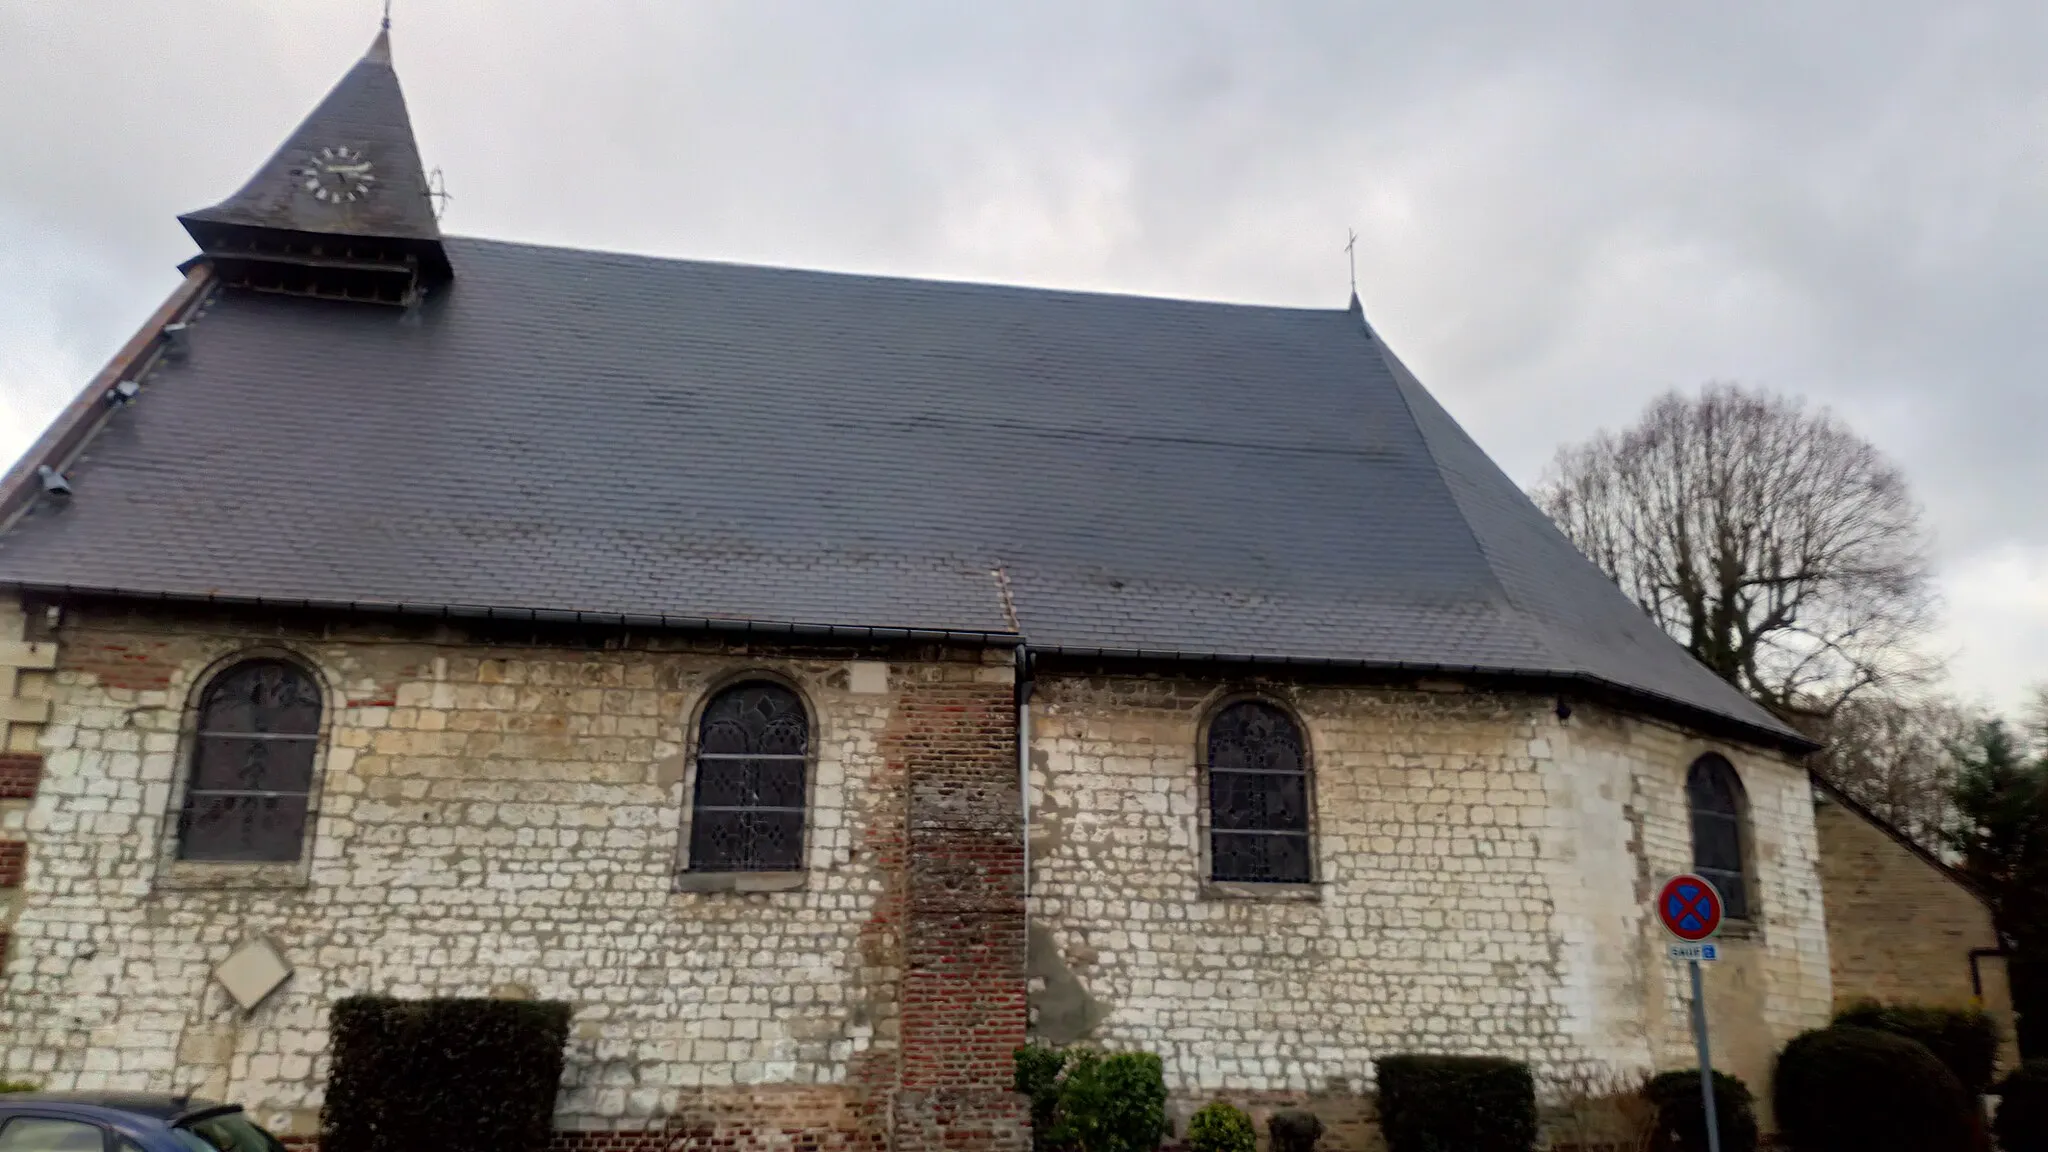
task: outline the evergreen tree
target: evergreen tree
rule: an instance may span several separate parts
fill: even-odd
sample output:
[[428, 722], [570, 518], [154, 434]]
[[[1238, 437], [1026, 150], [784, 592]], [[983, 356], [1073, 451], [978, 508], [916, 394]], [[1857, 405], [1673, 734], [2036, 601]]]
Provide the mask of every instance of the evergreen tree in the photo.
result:
[[2001, 722], [1991, 721], [1981, 725], [1973, 739], [1955, 749], [1959, 767], [1953, 794], [1959, 821], [1946, 838], [1960, 857], [1960, 868], [1988, 898], [2000, 941], [2008, 950], [2015, 1005], [2020, 1017], [2019, 1041], [2024, 1055], [2048, 1054], [2048, 756], [2033, 759]]

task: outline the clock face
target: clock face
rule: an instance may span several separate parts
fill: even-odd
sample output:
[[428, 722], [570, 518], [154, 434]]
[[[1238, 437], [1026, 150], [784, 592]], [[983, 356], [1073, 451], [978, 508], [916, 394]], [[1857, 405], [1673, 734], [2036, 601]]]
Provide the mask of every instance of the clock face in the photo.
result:
[[373, 165], [362, 153], [344, 146], [324, 147], [291, 172], [302, 191], [323, 202], [338, 203], [354, 202], [367, 197], [376, 186], [377, 177], [372, 171]]

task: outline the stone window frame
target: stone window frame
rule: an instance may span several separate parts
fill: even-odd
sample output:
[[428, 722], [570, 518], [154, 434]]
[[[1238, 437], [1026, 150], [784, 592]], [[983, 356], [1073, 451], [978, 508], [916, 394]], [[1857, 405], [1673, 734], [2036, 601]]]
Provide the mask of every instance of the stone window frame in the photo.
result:
[[[317, 842], [327, 766], [339, 712], [348, 705], [344, 686], [319, 660], [298, 647], [269, 641], [256, 644], [237, 644], [210, 658], [187, 683], [180, 716], [179, 733], [165, 810], [161, 815], [154, 886], [161, 889], [298, 889], [308, 887]], [[323, 697], [307, 798], [306, 820], [298, 859], [288, 862], [197, 861], [180, 859], [178, 825], [192, 774], [202, 705], [207, 690], [220, 675], [245, 661], [278, 660], [293, 664], [310, 677]]]
[[1764, 916], [1751, 790], [1737, 757], [1723, 746], [1700, 744], [1690, 748], [1678, 781], [1686, 848], [1685, 869], [1691, 871], [1697, 868], [1697, 850], [1693, 840], [1693, 806], [1690, 791], [1691, 774], [1697, 765], [1710, 758], [1718, 760], [1726, 766], [1736, 783], [1738, 804], [1737, 823], [1746, 915], [1742, 917], [1725, 916], [1719, 935], [1724, 938], [1750, 939], [1762, 936]]
[[[793, 675], [773, 667], [752, 665], [728, 671], [708, 681], [690, 704], [684, 734], [684, 767], [678, 787], [678, 837], [672, 874], [672, 890], [677, 893], [733, 892], [740, 893], [789, 891], [807, 888], [815, 865], [811, 855], [815, 844], [820, 750], [824, 743], [823, 715], [810, 689]], [[807, 728], [803, 814], [798, 868], [785, 871], [692, 871], [689, 858], [699, 762], [698, 753], [703, 715], [712, 701], [726, 691], [753, 682], [770, 682], [793, 692], [805, 713]]]
[[[1226, 689], [1205, 703], [1200, 711], [1194, 741], [1196, 772], [1196, 821], [1199, 893], [1206, 900], [1319, 901], [1327, 884], [1321, 857], [1320, 807], [1317, 794], [1318, 762], [1313, 731], [1294, 701], [1267, 687]], [[1246, 702], [1262, 703], [1281, 711], [1293, 722], [1302, 739], [1305, 761], [1305, 795], [1308, 808], [1307, 832], [1309, 844], [1310, 880], [1301, 882], [1220, 881], [1213, 878], [1208, 751], [1210, 728], [1215, 718], [1231, 706]]]

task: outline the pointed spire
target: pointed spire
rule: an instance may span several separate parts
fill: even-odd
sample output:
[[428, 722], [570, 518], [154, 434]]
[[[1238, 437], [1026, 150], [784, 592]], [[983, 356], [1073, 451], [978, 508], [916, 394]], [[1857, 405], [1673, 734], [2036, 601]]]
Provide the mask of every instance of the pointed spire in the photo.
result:
[[392, 65], [388, 16], [368, 50], [242, 188], [218, 205], [181, 216], [181, 221], [207, 253], [245, 253], [253, 248], [334, 248], [370, 251], [416, 261], [429, 281], [448, 274], [429, 190], [400, 84]]
[[391, 26], [391, 0], [384, 0], [383, 10], [379, 33], [364, 58], [367, 61], [380, 62], [389, 65], [391, 61], [389, 34]]

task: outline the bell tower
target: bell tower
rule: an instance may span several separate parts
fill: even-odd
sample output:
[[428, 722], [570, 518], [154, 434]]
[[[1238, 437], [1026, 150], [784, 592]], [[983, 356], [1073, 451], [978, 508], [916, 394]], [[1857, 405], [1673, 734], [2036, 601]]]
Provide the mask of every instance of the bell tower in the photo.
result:
[[405, 305], [452, 277], [401, 88], [392, 64], [388, 20], [367, 52], [239, 191], [217, 205], [179, 217], [223, 282], [261, 291]]

